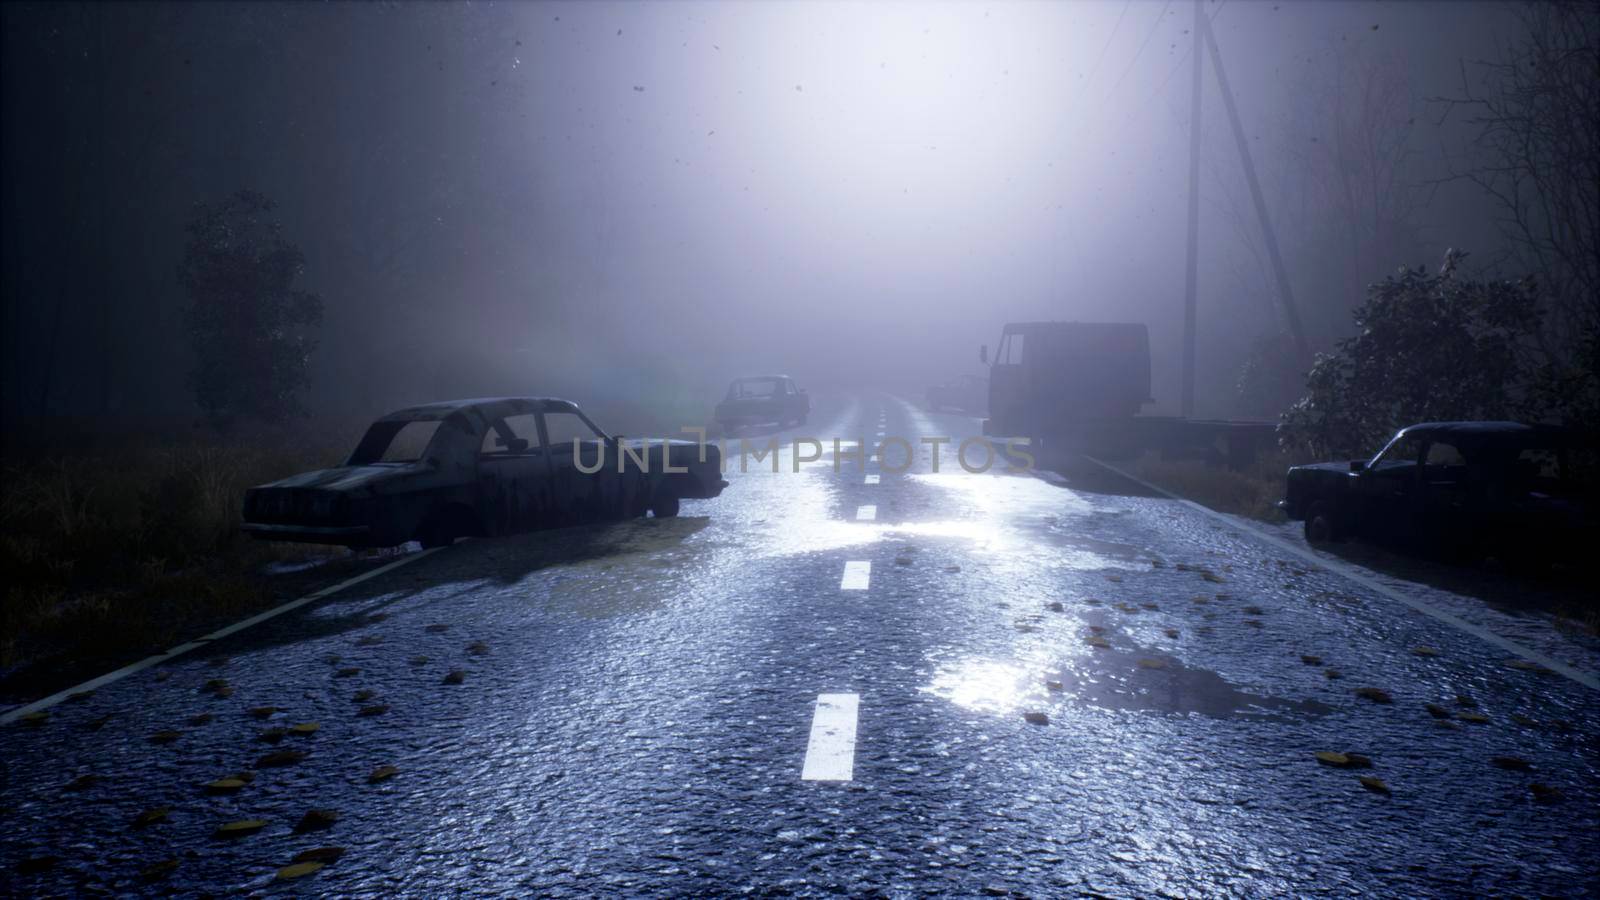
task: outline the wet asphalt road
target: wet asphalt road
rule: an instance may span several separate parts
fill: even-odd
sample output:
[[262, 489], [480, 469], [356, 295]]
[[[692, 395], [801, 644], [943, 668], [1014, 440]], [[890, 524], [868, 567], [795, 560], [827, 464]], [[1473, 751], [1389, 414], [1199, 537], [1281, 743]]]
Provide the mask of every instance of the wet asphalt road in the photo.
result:
[[[1197, 896], [1330, 893], [1591, 895], [1600, 890], [1600, 694], [1562, 677], [1514, 665], [1504, 652], [1362, 589], [1333, 572], [1280, 557], [1244, 532], [1103, 474], [966, 474], [943, 447], [938, 475], [924, 450], [908, 473], [850, 460], [738, 473], [721, 499], [685, 503], [683, 517], [463, 543], [50, 712], [44, 722], [0, 728], [0, 894], [296, 892], [436, 896], [458, 892], [533, 896], [765, 894]], [[975, 434], [976, 419], [924, 413], [888, 396], [864, 395], [821, 405], [804, 432], [828, 438]], [[855, 695], [855, 747], [812, 726], [821, 694]], [[338, 861], [294, 881], [274, 878], [300, 851], [344, 847]], [[1367, 756], [1370, 769], [1324, 765], [1317, 751]], [[213, 837], [221, 823], [264, 820], [253, 835]], [[338, 814], [325, 828], [296, 829], [310, 809]], [[204, 784], [251, 771], [254, 780], [219, 794]], [[149, 807], [170, 807], [165, 820], [140, 828], [131, 821]], [[314, 721], [314, 734], [275, 733]]]

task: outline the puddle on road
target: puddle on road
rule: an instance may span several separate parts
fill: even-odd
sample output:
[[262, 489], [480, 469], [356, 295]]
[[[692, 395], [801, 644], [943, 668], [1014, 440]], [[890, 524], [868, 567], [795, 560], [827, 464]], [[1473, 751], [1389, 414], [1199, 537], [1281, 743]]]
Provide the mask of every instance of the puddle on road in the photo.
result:
[[1077, 660], [1075, 665], [1051, 667], [973, 657], [941, 665], [924, 690], [965, 709], [998, 714], [1014, 713], [1025, 704], [1036, 706], [1047, 700], [1051, 703], [1077, 703], [1105, 709], [1200, 715], [1215, 718], [1280, 718], [1322, 715], [1332, 708], [1314, 700], [1295, 700], [1252, 693], [1239, 688], [1213, 671], [1184, 665], [1181, 660], [1168, 655], [1099, 649]]
[[1294, 700], [1246, 692], [1211, 670], [1187, 666], [1175, 657], [1156, 654], [1145, 655], [1113, 649], [1098, 649], [1079, 666], [1063, 668], [1047, 675], [1047, 679], [1060, 683], [1064, 698], [1107, 709], [1186, 714], [1195, 713], [1214, 718], [1316, 716], [1332, 710], [1316, 700]]

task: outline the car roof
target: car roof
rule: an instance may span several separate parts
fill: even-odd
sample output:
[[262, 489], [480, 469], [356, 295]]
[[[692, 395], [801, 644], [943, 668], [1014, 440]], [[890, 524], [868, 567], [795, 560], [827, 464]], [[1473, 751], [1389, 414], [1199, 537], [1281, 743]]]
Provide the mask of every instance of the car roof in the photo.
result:
[[1402, 429], [1398, 434], [1413, 436], [1445, 436], [1482, 439], [1525, 437], [1551, 437], [1566, 438], [1576, 436], [1577, 432], [1563, 426], [1539, 424], [1528, 424], [1511, 421], [1441, 421], [1415, 424]]
[[577, 412], [578, 408], [575, 403], [557, 398], [541, 397], [499, 397], [495, 398], [476, 398], [436, 402], [404, 408], [381, 417], [378, 421], [430, 421], [444, 419], [457, 412], [475, 412], [486, 418], [497, 418], [521, 413], [544, 412]]

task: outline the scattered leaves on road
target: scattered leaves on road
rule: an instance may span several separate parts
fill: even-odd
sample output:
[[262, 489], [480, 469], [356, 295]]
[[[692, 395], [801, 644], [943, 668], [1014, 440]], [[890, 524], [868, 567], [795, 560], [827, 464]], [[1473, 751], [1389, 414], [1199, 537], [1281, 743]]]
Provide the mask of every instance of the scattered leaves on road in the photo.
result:
[[1529, 789], [1535, 801], [1542, 803], [1551, 803], [1558, 802], [1564, 799], [1564, 795], [1558, 788], [1538, 782], [1529, 784]]
[[459, 685], [463, 683], [466, 677], [466, 672], [462, 670], [453, 670], [444, 676], [443, 683], [447, 685]]
[[1389, 693], [1381, 689], [1374, 687], [1362, 687], [1355, 690], [1355, 695], [1379, 704], [1388, 704], [1392, 703], [1392, 698]]
[[1481, 713], [1473, 711], [1464, 712], [1459, 715], [1460, 720], [1466, 722], [1476, 724], [1486, 724], [1490, 722], [1489, 717]]
[[323, 808], [314, 808], [307, 811], [294, 828], [297, 833], [322, 830], [329, 828], [338, 821], [340, 815], [336, 810]]
[[1151, 669], [1164, 669], [1168, 666], [1165, 660], [1157, 658], [1140, 658], [1137, 663], [1140, 668]]
[[413, 666], [421, 666], [429, 662], [429, 657], [422, 655], [412, 656], [408, 661], [408, 663]]
[[169, 820], [170, 807], [157, 807], [147, 808], [136, 815], [132, 821], [132, 827], [141, 828]]
[[296, 735], [309, 735], [315, 733], [320, 727], [320, 723], [312, 721], [295, 724], [288, 729], [289, 732]]
[[368, 783], [378, 783], [389, 779], [399, 773], [399, 769], [392, 765], [380, 765], [372, 770], [367, 777]]
[[217, 827], [213, 833], [216, 838], [236, 838], [256, 834], [268, 824], [265, 820], [256, 819], [247, 819], [227, 823]]
[[276, 751], [265, 755], [256, 760], [255, 768], [264, 768], [288, 766], [302, 761], [307, 755], [305, 751], [289, 749]]
[[208, 724], [215, 719], [215, 714], [208, 712], [205, 712], [192, 716], [188, 720], [188, 725], [196, 727]]
[[330, 846], [305, 850], [293, 857], [291, 861], [295, 863], [310, 862], [331, 863], [341, 858], [346, 849], [342, 847]]
[[313, 874], [325, 867], [325, 863], [313, 861], [294, 863], [278, 870], [275, 877], [280, 880], [290, 880]]
[[488, 645], [482, 641], [475, 641], [466, 646], [466, 652], [471, 655], [486, 655], [490, 652]]
[[1491, 763], [1498, 768], [1510, 771], [1531, 771], [1533, 767], [1529, 761], [1516, 756], [1496, 756], [1491, 758]]
[[1424, 705], [1426, 710], [1434, 719], [1447, 719], [1451, 718], [1451, 712], [1446, 708], [1434, 703], [1428, 703]]
[[359, 674], [361, 670], [359, 667], [345, 667], [339, 669], [335, 672], [336, 677], [352, 677]]
[[85, 774], [79, 776], [65, 786], [65, 789], [69, 791], [82, 791], [94, 786], [99, 781], [98, 776], [91, 774]]
[[1310, 666], [1317, 666], [1322, 664], [1323, 660], [1320, 656], [1312, 655], [1301, 655], [1300, 658], [1303, 664]]
[[388, 704], [374, 704], [361, 707], [356, 714], [361, 717], [380, 715], [387, 712], [390, 708]]
[[383, 639], [380, 635], [364, 635], [356, 641], [356, 646], [373, 646], [382, 643]]
[[158, 881], [168, 877], [179, 867], [179, 859], [169, 858], [149, 865], [141, 869], [139, 874], [141, 879], [148, 882]]
[[236, 776], [231, 776], [209, 782], [204, 785], [205, 789], [211, 793], [230, 793], [238, 791], [247, 785], [250, 781]]
[[279, 707], [273, 706], [261, 706], [252, 708], [248, 711], [251, 716], [258, 719], [267, 719], [283, 710]]
[[1035, 711], [1030, 711], [1025, 713], [1024, 718], [1027, 723], [1035, 725], [1048, 725], [1050, 721], [1046, 713]]
[[1052, 681], [1046, 681], [1047, 690], [1054, 692], [1063, 692], [1065, 689], [1063, 682], [1051, 680]]
[[1419, 646], [1412, 648], [1411, 652], [1415, 655], [1422, 657], [1435, 657], [1439, 655], [1439, 651], [1434, 648], [1427, 646]]
[[1391, 790], [1383, 780], [1374, 776], [1360, 776], [1359, 781], [1364, 788], [1372, 792], [1387, 796], [1391, 794]]
[[158, 745], [167, 745], [175, 742], [182, 736], [182, 732], [173, 730], [164, 730], [150, 735], [148, 738], [149, 742]]
[[375, 695], [374, 691], [370, 689], [360, 689], [353, 696], [353, 702], [362, 703], [372, 699]]
[[1104, 638], [1097, 635], [1091, 635], [1086, 639], [1086, 643], [1090, 646], [1099, 649], [1106, 649], [1111, 646]]
[[425, 627], [425, 631], [429, 633], [442, 633], [448, 630], [450, 626], [447, 624], [437, 623], [435, 624], [430, 624]]

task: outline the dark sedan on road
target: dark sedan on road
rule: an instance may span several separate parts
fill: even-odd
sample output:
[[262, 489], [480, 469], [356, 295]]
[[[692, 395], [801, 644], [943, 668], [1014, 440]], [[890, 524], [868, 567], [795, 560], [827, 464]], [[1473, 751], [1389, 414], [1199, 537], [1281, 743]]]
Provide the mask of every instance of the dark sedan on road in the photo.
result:
[[1286, 495], [1280, 506], [1291, 519], [1303, 520], [1305, 537], [1314, 544], [1357, 535], [1450, 549], [1468, 557], [1491, 555], [1512, 559], [1574, 558], [1577, 553], [1591, 551], [1596, 533], [1596, 443], [1592, 436], [1560, 427], [1477, 421], [1424, 423], [1402, 429], [1372, 459], [1298, 466], [1288, 469]]
[[343, 466], [302, 474], [246, 491], [243, 529], [261, 539], [337, 544], [355, 547], [386, 547], [417, 539], [426, 547], [449, 545], [460, 537], [492, 535], [645, 515], [676, 516], [680, 499], [717, 497], [727, 483], [721, 476], [721, 457], [717, 446], [680, 441], [624, 439], [607, 435], [570, 401], [546, 398], [500, 398], [443, 402], [403, 409], [375, 421]]
[[798, 388], [791, 377], [784, 375], [741, 377], [733, 381], [724, 400], [717, 405], [714, 412], [714, 420], [725, 429], [732, 430], [742, 427], [771, 424], [780, 426], [805, 423], [810, 411], [810, 400], [804, 389]]

